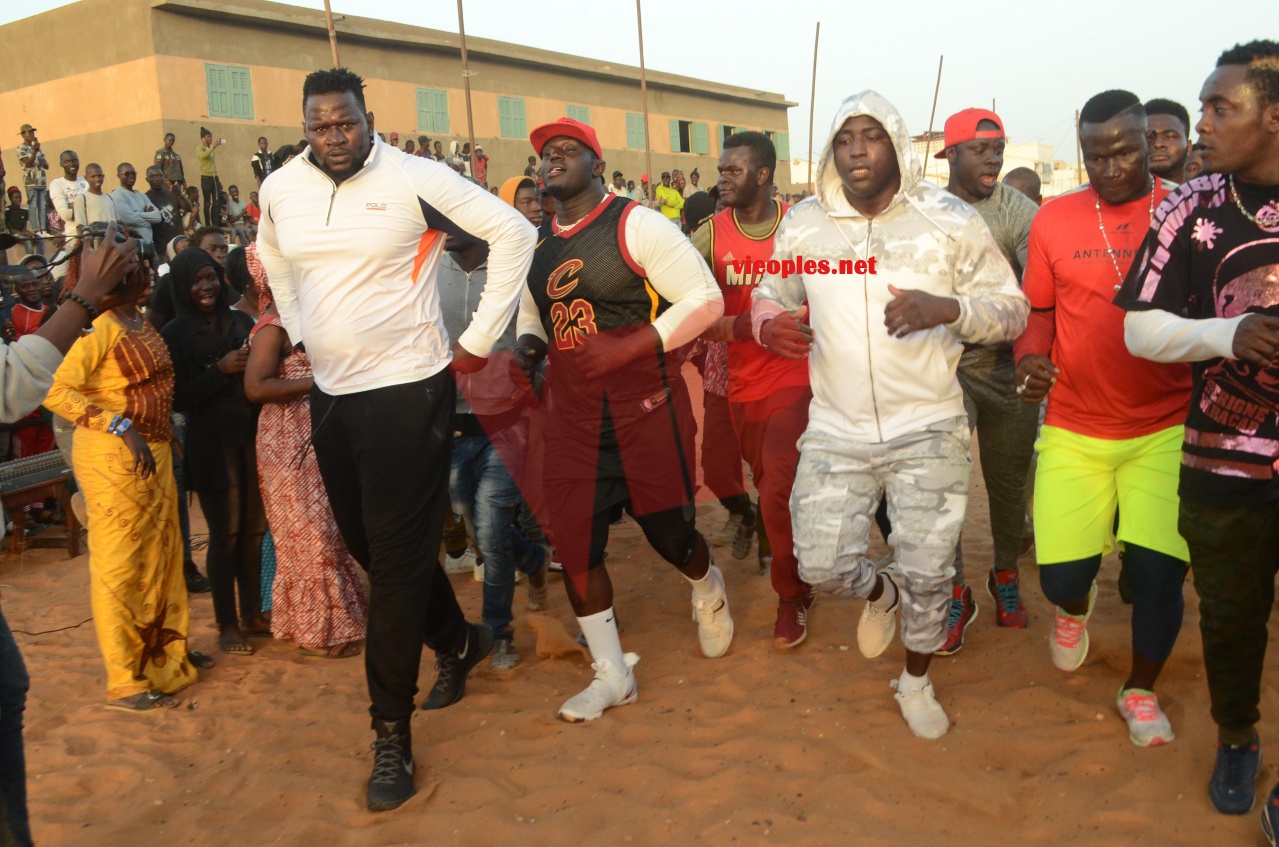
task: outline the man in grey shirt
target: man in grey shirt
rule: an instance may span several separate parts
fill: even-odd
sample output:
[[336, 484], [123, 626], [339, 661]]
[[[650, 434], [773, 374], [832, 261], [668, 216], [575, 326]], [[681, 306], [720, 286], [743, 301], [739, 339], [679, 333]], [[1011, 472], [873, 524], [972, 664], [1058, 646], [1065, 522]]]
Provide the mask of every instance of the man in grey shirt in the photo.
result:
[[[977, 430], [983, 476], [987, 489], [994, 554], [993, 570], [988, 574], [985, 587], [994, 604], [997, 624], [1002, 627], [1025, 628], [1029, 619], [1020, 598], [1018, 562], [1026, 526], [1026, 481], [1039, 421], [1038, 406], [1022, 402], [1014, 384], [1014, 365], [1011, 342], [994, 345], [966, 345], [957, 369], [970, 426]], [[945, 124], [945, 147], [936, 157], [947, 159], [951, 168], [947, 190], [977, 209], [1020, 282], [1026, 264], [1030, 227], [1039, 206], [1021, 193], [999, 182], [1005, 144], [1003, 123], [993, 111], [968, 108], [950, 117]], [[951, 655], [963, 647], [964, 631], [978, 615], [972, 591], [965, 582], [961, 543], [956, 555], [952, 604], [946, 640], [939, 655]]]
[[[507, 364], [516, 341], [516, 322], [513, 318], [494, 348], [489, 366], [473, 374], [459, 374], [454, 414], [450, 498], [453, 507], [461, 512], [471, 527], [484, 562], [483, 620], [496, 633], [490, 661], [494, 670], [507, 672], [520, 663], [511, 628], [516, 568], [528, 576], [528, 610], [539, 611], [547, 606], [546, 574], [552, 557], [539, 530], [530, 526], [528, 536], [519, 528], [522, 500], [520, 490], [529, 436], [528, 404], [530, 391], [526, 380], [521, 387], [512, 378]], [[460, 338], [477, 309], [486, 283], [488, 243], [469, 236], [447, 235], [437, 277], [441, 315], [449, 338]]]
[[154, 243], [153, 225], [164, 222], [163, 214], [154, 207], [146, 195], [134, 189], [137, 177], [136, 169], [132, 164], [125, 162], [118, 165], [117, 172], [120, 186], [112, 192], [111, 196], [115, 206], [118, 220], [126, 226], [132, 235], [143, 240]]

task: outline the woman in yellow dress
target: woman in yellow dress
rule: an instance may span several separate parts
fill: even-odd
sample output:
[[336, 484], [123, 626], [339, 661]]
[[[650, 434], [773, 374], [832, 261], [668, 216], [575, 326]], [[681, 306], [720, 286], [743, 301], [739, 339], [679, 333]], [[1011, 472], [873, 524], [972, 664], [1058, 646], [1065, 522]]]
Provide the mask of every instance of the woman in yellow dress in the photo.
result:
[[107, 706], [132, 712], [176, 707], [174, 694], [197, 681], [197, 672], [187, 649], [189, 610], [183, 571], [183, 543], [178, 520], [177, 492], [172, 467], [170, 414], [175, 375], [165, 342], [133, 304], [98, 315], [91, 331], [76, 342], [57, 371], [45, 404], [52, 412], [76, 424], [72, 467], [86, 503], [91, 531], [88, 540], [92, 612], [107, 672]]

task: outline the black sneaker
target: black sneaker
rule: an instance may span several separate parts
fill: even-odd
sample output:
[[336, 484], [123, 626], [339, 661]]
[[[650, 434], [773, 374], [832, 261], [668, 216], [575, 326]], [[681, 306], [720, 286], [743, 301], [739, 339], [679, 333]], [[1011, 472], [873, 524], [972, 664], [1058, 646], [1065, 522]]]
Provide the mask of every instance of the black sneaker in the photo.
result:
[[1279, 783], [1270, 792], [1262, 812], [1262, 827], [1271, 847], [1276, 847], [1276, 833], [1279, 829]]
[[405, 719], [397, 722], [372, 721], [377, 737], [372, 746], [374, 754], [374, 763], [367, 790], [367, 806], [370, 811], [385, 811], [397, 808], [415, 794], [414, 781], [414, 768], [409, 721]]
[[467, 636], [463, 648], [455, 655], [437, 657], [436, 665], [438, 673], [437, 679], [421, 706], [422, 710], [433, 710], [445, 708], [458, 702], [464, 694], [467, 676], [472, 668], [488, 655], [494, 643], [494, 631], [485, 624], [467, 624]]
[[186, 586], [189, 594], [196, 594], [209, 592], [211, 588], [211, 584], [207, 577], [200, 572], [194, 562], [189, 560], [184, 563], [184, 574]]
[[1258, 740], [1246, 745], [1230, 745], [1218, 742], [1216, 760], [1209, 787], [1209, 796], [1216, 809], [1223, 814], [1244, 815], [1252, 809], [1255, 801], [1255, 783], [1261, 767], [1261, 754]]

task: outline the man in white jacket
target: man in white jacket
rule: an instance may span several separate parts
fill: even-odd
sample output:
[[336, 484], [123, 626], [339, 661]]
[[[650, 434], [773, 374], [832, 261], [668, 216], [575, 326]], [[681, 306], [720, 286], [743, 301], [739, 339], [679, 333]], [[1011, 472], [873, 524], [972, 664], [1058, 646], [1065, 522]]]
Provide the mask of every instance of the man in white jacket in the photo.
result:
[[[868, 90], [845, 100], [835, 117], [817, 174], [817, 194], [792, 208], [775, 234], [774, 266], [754, 293], [753, 327], [760, 344], [790, 358], [809, 355], [813, 399], [790, 503], [801, 579], [821, 591], [868, 599], [857, 633], [860, 651], [872, 659], [889, 647], [900, 609], [907, 668], [895, 683], [900, 708], [914, 735], [935, 739], [945, 734], [950, 724], [927, 675], [931, 656], [944, 642], [955, 546], [965, 518], [970, 472], [969, 433], [956, 368], [963, 342], [989, 344], [1017, 337], [1030, 310], [1011, 269], [976, 210], [924, 180], [901, 114], [879, 94]], [[899, 574], [878, 573], [866, 553], [873, 514], [886, 495]], [[799, 322], [804, 302], [811, 306], [811, 329]]]
[[[353, 557], [368, 570], [371, 586], [366, 665], [376, 743], [366, 803], [373, 812], [396, 808], [414, 794], [410, 725], [423, 642], [435, 650], [440, 674], [424, 706], [441, 709], [460, 700], [468, 673], [491, 649], [494, 634], [487, 626], [467, 624], [438, 558], [447, 506], [455, 385], [449, 368], [465, 373], [480, 369], [515, 312], [535, 244], [535, 231], [515, 209], [435, 161], [409, 156], [380, 142], [364, 102], [363, 79], [343, 68], [308, 75], [302, 90], [307, 151], [277, 170], [262, 185], [258, 249], [284, 326], [293, 344], [306, 343], [316, 380], [311, 399], [313, 445], [338, 526]], [[446, 235], [471, 233], [490, 244], [487, 285], [469, 326], [456, 341], [449, 338], [441, 316], [436, 278]]]

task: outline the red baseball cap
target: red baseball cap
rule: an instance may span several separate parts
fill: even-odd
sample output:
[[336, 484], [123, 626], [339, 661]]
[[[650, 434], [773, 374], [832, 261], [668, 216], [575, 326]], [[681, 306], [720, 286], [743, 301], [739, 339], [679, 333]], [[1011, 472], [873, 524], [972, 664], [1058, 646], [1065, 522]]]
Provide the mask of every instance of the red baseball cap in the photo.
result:
[[[933, 156], [937, 159], [946, 159], [945, 149], [975, 139], [1005, 138], [1004, 128], [1001, 120], [995, 112], [978, 108], [969, 108], [952, 115], [946, 120], [944, 128], [944, 148]], [[978, 125], [983, 119], [997, 124], [998, 130], [977, 130]]]
[[569, 117], [562, 117], [556, 121], [538, 126], [530, 134], [530, 140], [536, 152], [539, 156], [547, 142], [552, 138], [561, 136], [573, 138], [582, 142], [592, 149], [598, 158], [603, 159], [602, 149], [597, 137], [596, 133], [592, 127]]

